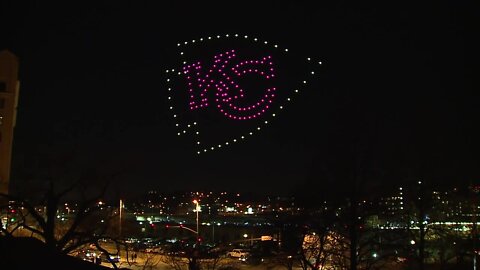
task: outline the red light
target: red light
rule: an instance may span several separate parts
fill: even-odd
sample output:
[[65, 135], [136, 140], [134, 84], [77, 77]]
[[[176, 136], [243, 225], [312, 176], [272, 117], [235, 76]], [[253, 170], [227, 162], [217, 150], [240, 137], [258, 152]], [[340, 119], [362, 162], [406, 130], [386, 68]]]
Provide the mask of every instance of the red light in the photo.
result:
[[167, 225], [164, 226], [167, 228], [169, 228], [171, 226], [167, 224]]

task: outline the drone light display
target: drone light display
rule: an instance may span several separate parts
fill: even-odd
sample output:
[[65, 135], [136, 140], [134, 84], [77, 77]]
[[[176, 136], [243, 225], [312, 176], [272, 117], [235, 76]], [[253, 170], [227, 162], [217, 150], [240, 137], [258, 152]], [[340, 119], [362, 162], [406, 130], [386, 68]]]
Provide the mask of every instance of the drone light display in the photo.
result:
[[200, 154], [229, 146], [244, 140], [258, 133], [264, 128], [285, 109], [287, 103], [291, 102], [297, 94], [301, 92], [316, 73], [315, 71], [322, 63], [309, 57], [302, 58], [290, 52], [288, 48], [283, 48], [276, 44], [244, 35], [235, 34], [231, 35], [226, 34], [186, 41], [176, 44], [179, 51], [178, 58], [174, 61], [179, 63], [178, 68], [166, 69], [166, 79], [168, 94], [169, 110], [174, 120], [178, 136], [189, 135], [193, 137], [196, 153]]

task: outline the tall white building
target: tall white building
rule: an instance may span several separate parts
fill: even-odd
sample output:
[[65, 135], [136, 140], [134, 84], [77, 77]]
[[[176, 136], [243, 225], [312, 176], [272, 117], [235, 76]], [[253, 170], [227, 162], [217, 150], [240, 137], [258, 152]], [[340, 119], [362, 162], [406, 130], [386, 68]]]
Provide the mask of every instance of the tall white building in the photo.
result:
[[13, 133], [16, 120], [16, 110], [18, 102], [19, 87], [18, 74], [18, 61], [16, 56], [12, 53], [6, 50], [0, 52], [0, 193], [8, 193], [9, 187], [11, 160], [13, 137]]

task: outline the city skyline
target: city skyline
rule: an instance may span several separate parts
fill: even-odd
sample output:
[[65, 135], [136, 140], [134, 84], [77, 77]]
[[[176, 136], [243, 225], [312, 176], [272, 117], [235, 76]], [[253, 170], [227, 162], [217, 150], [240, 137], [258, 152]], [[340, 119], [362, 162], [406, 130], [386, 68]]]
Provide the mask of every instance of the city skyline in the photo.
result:
[[[167, 191], [190, 189], [266, 192], [285, 194], [302, 191], [307, 195], [325, 191], [324, 186], [336, 191], [360, 175], [386, 185], [420, 179], [443, 186], [461, 182], [466, 185], [477, 182], [480, 176], [477, 168], [479, 163], [478, 93], [474, 92], [473, 67], [469, 42], [473, 35], [470, 10], [461, 4], [446, 2], [437, 5], [349, 4], [321, 4], [319, 8], [304, 4], [247, 4], [231, 9], [209, 4], [191, 3], [181, 4], [133, 5], [128, 4], [85, 6], [42, 4], [7, 4], [1, 10], [1, 23], [9, 29], [0, 42], [0, 48], [12, 51], [19, 59], [20, 93], [12, 156], [12, 181], [17, 188], [29, 180], [49, 174], [48, 166], [56, 173], [68, 175], [73, 179], [86, 171], [101, 175], [116, 175], [113, 181], [119, 194], [140, 193], [146, 190], [161, 188]], [[300, 95], [268, 129], [253, 138], [232, 147], [198, 156], [191, 145], [177, 135], [168, 108], [165, 70], [172, 67], [172, 56], [178, 42], [211, 35], [223, 35], [236, 33], [253, 36], [290, 48], [292, 52], [320, 59], [323, 63], [315, 84]]]

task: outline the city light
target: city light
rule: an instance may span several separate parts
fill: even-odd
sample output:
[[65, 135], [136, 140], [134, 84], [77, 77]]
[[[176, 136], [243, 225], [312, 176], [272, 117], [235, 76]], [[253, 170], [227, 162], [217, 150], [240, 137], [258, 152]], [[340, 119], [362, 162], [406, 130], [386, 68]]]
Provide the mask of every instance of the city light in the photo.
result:
[[194, 201], [193, 199], [193, 202], [196, 206], [196, 231], [197, 237], [198, 239], [200, 235], [199, 230], [199, 216], [200, 208], [199, 201], [195, 199]]

